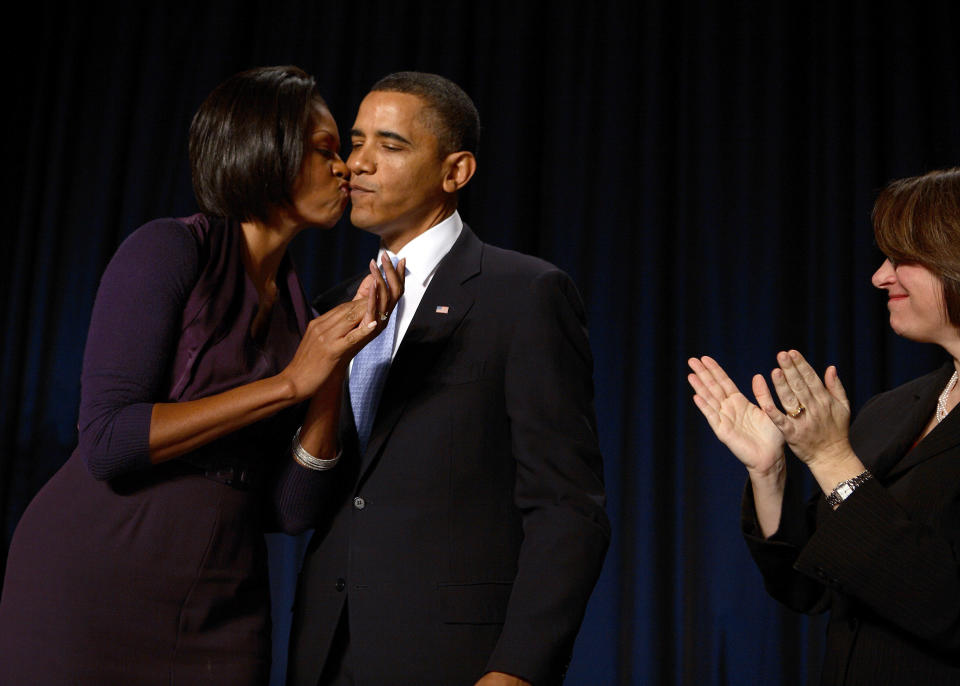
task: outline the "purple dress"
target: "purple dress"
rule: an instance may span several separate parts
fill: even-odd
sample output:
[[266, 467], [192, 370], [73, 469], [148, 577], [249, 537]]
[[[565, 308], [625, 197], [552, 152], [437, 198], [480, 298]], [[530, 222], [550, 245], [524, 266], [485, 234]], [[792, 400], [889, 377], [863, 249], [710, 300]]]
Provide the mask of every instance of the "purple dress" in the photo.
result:
[[67, 462], [42, 489], [22, 516], [12, 541], [0, 607], [0, 685], [29, 684], [209, 684], [254, 685], [268, 682], [270, 662], [270, 621], [264, 528], [283, 525], [284, 504], [303, 496], [318, 476], [293, 464], [288, 446], [303, 411], [296, 407], [222, 438], [177, 460], [150, 466], [148, 440], [152, 403], [193, 400], [276, 374], [292, 359], [311, 313], [289, 259], [285, 258], [276, 279], [280, 294], [267, 323], [250, 333], [259, 297], [242, 264], [242, 232], [237, 224], [199, 215], [180, 220], [156, 220], [138, 229], [119, 248], [102, 278], [93, 312], [83, 366], [78, 446]]

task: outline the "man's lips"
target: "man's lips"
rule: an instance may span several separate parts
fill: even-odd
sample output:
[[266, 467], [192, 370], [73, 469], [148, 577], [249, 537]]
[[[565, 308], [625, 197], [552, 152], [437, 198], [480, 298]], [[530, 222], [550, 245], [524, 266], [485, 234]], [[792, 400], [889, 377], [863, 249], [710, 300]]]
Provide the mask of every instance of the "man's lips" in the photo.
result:
[[358, 193], [373, 192], [373, 189], [359, 185], [350, 183], [349, 188], [351, 193]]

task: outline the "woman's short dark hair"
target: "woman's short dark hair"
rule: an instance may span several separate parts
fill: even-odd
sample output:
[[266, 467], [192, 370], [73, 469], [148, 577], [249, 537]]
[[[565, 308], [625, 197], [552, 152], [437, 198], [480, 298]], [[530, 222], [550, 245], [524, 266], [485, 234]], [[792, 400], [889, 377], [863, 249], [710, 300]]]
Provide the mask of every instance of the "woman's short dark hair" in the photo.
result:
[[193, 118], [190, 129], [189, 152], [194, 193], [201, 210], [206, 213], [246, 221], [255, 220], [268, 221], [272, 209], [292, 202], [292, 188], [299, 173], [312, 115], [325, 104], [317, 91], [314, 78], [295, 66], [277, 66], [252, 69], [232, 76], [217, 87], [204, 101]]
[[480, 135], [480, 121], [478, 112], [472, 100], [458, 85], [446, 78], [435, 74], [407, 71], [393, 73], [381, 79], [372, 86], [371, 91], [400, 92], [418, 97], [426, 104], [427, 124], [438, 139], [440, 155], [444, 157], [452, 152], [465, 151], [477, 155]]
[[960, 327], [960, 167], [929, 172], [923, 175], [892, 181], [879, 195], [874, 206], [872, 216], [876, 241], [881, 251], [894, 262], [913, 262], [926, 267], [943, 283], [944, 303], [947, 319], [956, 327]]

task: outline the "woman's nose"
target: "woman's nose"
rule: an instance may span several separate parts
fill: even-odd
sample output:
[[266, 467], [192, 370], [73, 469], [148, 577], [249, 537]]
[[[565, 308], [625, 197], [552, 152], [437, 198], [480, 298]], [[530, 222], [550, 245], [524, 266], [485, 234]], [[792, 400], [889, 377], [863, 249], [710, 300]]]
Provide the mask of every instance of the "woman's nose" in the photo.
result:
[[885, 259], [881, 265], [873, 275], [871, 279], [872, 284], [878, 288], [883, 288], [892, 284], [895, 280], [895, 270], [889, 259]]
[[339, 178], [346, 179], [350, 178], [350, 170], [344, 161], [337, 155], [333, 163], [333, 174]]

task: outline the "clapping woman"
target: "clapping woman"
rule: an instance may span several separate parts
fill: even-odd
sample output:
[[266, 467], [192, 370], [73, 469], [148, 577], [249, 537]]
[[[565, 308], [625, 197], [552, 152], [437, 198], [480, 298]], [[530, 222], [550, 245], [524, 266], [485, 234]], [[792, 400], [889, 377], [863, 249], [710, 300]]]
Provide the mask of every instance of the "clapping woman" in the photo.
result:
[[[960, 684], [960, 411], [954, 411], [960, 396], [957, 380], [960, 367], [960, 168], [894, 181], [879, 195], [873, 214], [876, 242], [887, 258], [873, 276], [873, 285], [887, 293], [890, 327], [904, 338], [940, 346], [951, 359], [942, 368], [869, 400], [849, 429], [850, 406], [835, 367], [828, 367], [822, 381], [797, 350], [778, 353], [771, 377], [779, 409], [762, 375], [753, 377], [754, 404], [748, 400], [712, 358], [691, 359], [689, 381], [695, 392], [694, 401], [720, 439], [748, 469], [749, 483], [743, 506], [744, 534], [770, 594], [793, 610], [811, 613], [830, 611], [821, 684]], [[794, 455], [808, 468], [819, 486], [819, 494], [807, 505], [785, 498], [788, 454]]]

